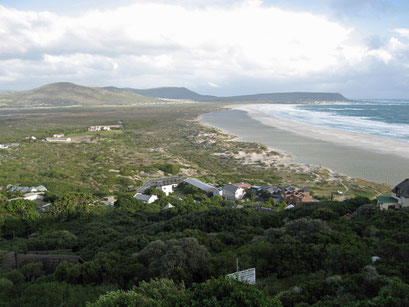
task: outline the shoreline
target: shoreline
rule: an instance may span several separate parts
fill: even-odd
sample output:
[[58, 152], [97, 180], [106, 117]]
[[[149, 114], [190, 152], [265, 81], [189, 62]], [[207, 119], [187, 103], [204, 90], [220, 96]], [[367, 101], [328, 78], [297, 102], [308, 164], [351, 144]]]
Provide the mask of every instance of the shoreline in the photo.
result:
[[297, 134], [304, 137], [309, 137], [323, 141], [335, 143], [344, 146], [350, 146], [379, 153], [396, 155], [408, 159], [409, 164], [409, 143], [401, 141], [383, 138], [347, 131], [311, 125], [312, 124], [301, 123], [268, 115], [263, 112], [256, 109], [258, 105], [232, 105], [230, 109], [244, 111], [252, 118], [260, 122], [265, 125], [270, 126]]
[[[220, 130], [225, 133], [236, 136], [243, 141], [260, 143], [290, 159], [287, 165], [292, 164], [294, 168], [306, 166], [310, 168], [319, 167], [337, 176], [348, 178], [359, 179], [393, 186], [409, 175], [409, 159], [401, 155], [393, 154], [364, 148], [360, 146], [347, 145], [340, 142], [333, 142], [305, 136], [288, 130], [292, 129], [285, 130], [283, 126], [274, 125], [275, 119], [267, 125], [259, 120], [255, 119], [245, 111], [241, 110], [249, 105], [231, 105], [230, 109], [203, 114], [197, 119], [203, 124]], [[281, 120], [290, 125], [287, 121]], [[322, 129], [319, 127], [314, 129]], [[357, 140], [356, 136], [353, 140]]]
[[[260, 153], [252, 153], [241, 151], [235, 154], [228, 154], [214, 153], [215, 156], [228, 155], [235, 159], [242, 160], [244, 165], [256, 165], [261, 164], [265, 167], [273, 167], [279, 171], [293, 172], [295, 174], [302, 174], [315, 177], [314, 182], [318, 183], [323, 181], [328, 182], [338, 181], [343, 187], [345, 189], [344, 193], [348, 192], [349, 188], [344, 183], [353, 181], [357, 178], [352, 178], [349, 176], [335, 171], [327, 167], [317, 164], [295, 162], [293, 156], [288, 152], [262, 144], [263, 146], [267, 147], [267, 151]], [[250, 141], [241, 139], [240, 137], [222, 128], [211, 125], [203, 120], [202, 115], [195, 119], [202, 125], [208, 128], [215, 129], [229, 138], [229, 141], [235, 141], [252, 142]], [[344, 196], [340, 198], [344, 199]]]

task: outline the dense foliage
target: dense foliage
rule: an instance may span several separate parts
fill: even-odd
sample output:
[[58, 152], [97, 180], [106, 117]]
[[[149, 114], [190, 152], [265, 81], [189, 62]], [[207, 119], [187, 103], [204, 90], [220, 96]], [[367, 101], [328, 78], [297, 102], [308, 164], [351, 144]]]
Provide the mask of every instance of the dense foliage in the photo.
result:
[[[90, 306], [124, 306], [128, 305], [155, 306], [191, 305], [196, 306], [231, 306], [242, 304], [260, 306], [328, 305], [389, 306], [406, 306], [409, 301], [409, 247], [408, 243], [409, 211], [380, 211], [368, 199], [360, 198], [345, 201], [305, 205], [295, 209], [266, 214], [250, 209], [231, 209], [231, 204], [221, 202], [208, 205], [207, 200], [196, 202], [197, 208], [179, 201], [180, 210], [151, 212], [138, 207], [140, 203], [126, 204], [126, 195], [111, 211], [99, 206], [83, 211], [81, 204], [90, 200], [87, 194], [69, 194], [58, 202], [65, 209], [29, 219], [20, 214], [21, 202], [1, 205], [11, 214], [1, 218], [2, 240], [0, 246], [3, 252], [11, 251], [21, 253], [33, 250], [71, 249], [85, 261], [77, 264], [61, 263], [53, 274], [45, 274], [42, 264], [33, 263], [18, 269], [0, 272], [0, 296], [4, 306], [57, 306], [63, 303], [69, 306], [85, 305], [88, 301]], [[224, 275], [235, 271], [236, 256], [241, 270], [255, 266], [257, 274], [257, 285], [253, 286], [225, 279]], [[10, 233], [10, 218], [19, 221]], [[183, 205], [193, 207], [188, 211], [183, 210]], [[375, 262], [371, 260], [374, 255], [381, 258]], [[64, 223], [60, 212], [66, 212]], [[25, 202], [26, 207], [30, 209], [30, 202]], [[25, 231], [17, 231], [19, 226]], [[35, 232], [36, 236], [26, 236]]]

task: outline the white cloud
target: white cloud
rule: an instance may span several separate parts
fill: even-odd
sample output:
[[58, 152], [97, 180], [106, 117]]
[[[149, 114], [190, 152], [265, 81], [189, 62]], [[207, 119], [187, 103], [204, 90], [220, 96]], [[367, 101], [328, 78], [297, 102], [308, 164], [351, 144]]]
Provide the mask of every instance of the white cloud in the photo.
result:
[[[345, 71], [346, 67], [355, 67], [367, 61], [378, 60], [386, 64], [394, 61], [394, 53], [405, 48], [406, 44], [393, 37], [387, 45], [372, 51], [363, 44], [352, 43], [350, 37], [354, 29], [332, 21], [325, 16], [308, 13], [287, 11], [265, 5], [260, 0], [230, 1], [228, 7], [218, 0], [212, 0], [207, 6], [185, 5], [187, 1], [139, 1], [131, 5], [108, 10], [93, 10], [74, 17], [60, 16], [54, 13], [11, 10], [0, 5], [0, 67], [9, 73], [0, 76], [0, 85], [8, 85], [40, 75], [36, 80], [51, 82], [60, 79], [77, 82], [89, 79], [91, 83], [106, 82], [121, 86], [147, 87], [169, 85], [217, 88], [239, 79], [256, 79], [285, 82], [294, 79], [308, 79], [311, 74], [325, 74], [329, 72]], [[409, 35], [407, 29], [398, 29], [394, 32], [404, 37]]]

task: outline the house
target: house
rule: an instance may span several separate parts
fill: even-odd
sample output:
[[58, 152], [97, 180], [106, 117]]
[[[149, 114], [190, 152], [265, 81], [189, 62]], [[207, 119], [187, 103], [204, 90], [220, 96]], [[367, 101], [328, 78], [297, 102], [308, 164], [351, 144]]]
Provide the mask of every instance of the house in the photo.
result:
[[272, 197], [274, 202], [277, 203], [282, 201], [283, 200], [282, 189], [276, 186], [262, 186], [260, 192], [265, 192]]
[[399, 207], [398, 199], [394, 197], [393, 196], [391, 193], [390, 195], [382, 196], [377, 197], [377, 201], [378, 205], [381, 210], [394, 209], [398, 209]]
[[305, 203], [313, 202], [314, 201], [310, 193], [306, 188], [302, 189], [298, 189], [291, 187], [290, 188], [286, 188], [284, 191], [284, 198], [285, 202], [289, 205], [299, 206]]
[[71, 142], [71, 138], [55, 137], [51, 138], [50, 137], [46, 138], [46, 141], [49, 142], [67, 142], [65, 143]]
[[25, 200], [29, 200], [33, 201], [38, 200], [43, 200], [44, 196], [44, 193], [42, 192], [38, 193], [27, 193], [23, 195], [23, 199]]
[[0, 149], [7, 149], [10, 147], [7, 145], [0, 144]]
[[[177, 187], [180, 183], [184, 182], [187, 178], [185, 177], [168, 177], [170, 178], [166, 178], [154, 179], [150, 180], [137, 190], [138, 193], [143, 193], [149, 188], [153, 187], [161, 189], [163, 191], [160, 187], [165, 186], [172, 185], [172, 190], [171, 194], [173, 192], [173, 188]], [[165, 188], [165, 189], [169, 191], [169, 188]]]
[[139, 193], [136, 193], [134, 196], [135, 199], [140, 200], [148, 204], [150, 204], [156, 201], [159, 198], [155, 195], [147, 195]]
[[174, 192], [174, 187], [178, 186], [176, 185], [178, 184], [171, 184], [167, 185], [160, 185], [155, 188], [158, 189], [165, 193], [167, 195], [165, 196], [169, 196], [172, 193]]
[[116, 129], [120, 129], [123, 127], [120, 125], [100, 125], [98, 126], [92, 126], [88, 127], [88, 131], [108, 131]]
[[62, 133], [58, 134], [54, 134], [53, 137], [56, 138], [63, 138], [64, 136], [64, 134]]
[[378, 199], [378, 206], [379, 206], [381, 210], [388, 209], [399, 209], [409, 207], [409, 178], [407, 178], [396, 186], [394, 188], [392, 191], [392, 194], [384, 196], [380, 196], [376, 199]]
[[407, 178], [396, 186], [392, 191], [393, 194], [392, 195], [397, 198], [401, 208], [408, 207], [409, 207], [409, 178]]
[[250, 189], [250, 193], [255, 196], [258, 195], [260, 195], [258, 194], [262, 191], [262, 187], [260, 186], [252, 186]]
[[245, 191], [243, 188], [237, 187], [237, 186], [229, 184], [222, 187], [222, 196], [227, 199], [232, 200], [240, 200], [244, 197], [245, 193]]

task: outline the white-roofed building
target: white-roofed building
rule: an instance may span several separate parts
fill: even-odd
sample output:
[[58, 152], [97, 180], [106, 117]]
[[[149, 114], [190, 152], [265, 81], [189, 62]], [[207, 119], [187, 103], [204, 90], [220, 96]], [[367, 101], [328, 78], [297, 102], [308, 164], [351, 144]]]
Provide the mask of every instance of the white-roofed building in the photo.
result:
[[209, 184], [203, 182], [197, 179], [193, 178], [189, 178], [184, 181], [185, 182], [190, 185], [195, 187], [205, 192], [212, 192], [215, 187]]
[[166, 210], [174, 208], [174, 206], [169, 203], [164, 207], [163, 206], [162, 210]]
[[149, 195], [138, 193], [137, 192], [134, 196], [135, 199], [140, 200], [148, 204], [150, 204], [156, 201], [159, 198], [155, 195]]
[[227, 199], [232, 200], [240, 200], [243, 198], [245, 194], [245, 190], [242, 188], [238, 187], [234, 185], [229, 184], [222, 187], [222, 196]]
[[174, 192], [174, 187], [178, 186], [176, 185], [178, 184], [170, 184], [168, 185], [161, 185], [156, 187], [156, 189], [158, 189], [162, 191], [167, 195], [165, 196], [169, 196], [172, 193]]
[[44, 193], [40, 192], [42, 193], [27, 193], [23, 195], [23, 199], [28, 200], [33, 200], [31, 201], [38, 200], [42, 200], [44, 197]]

